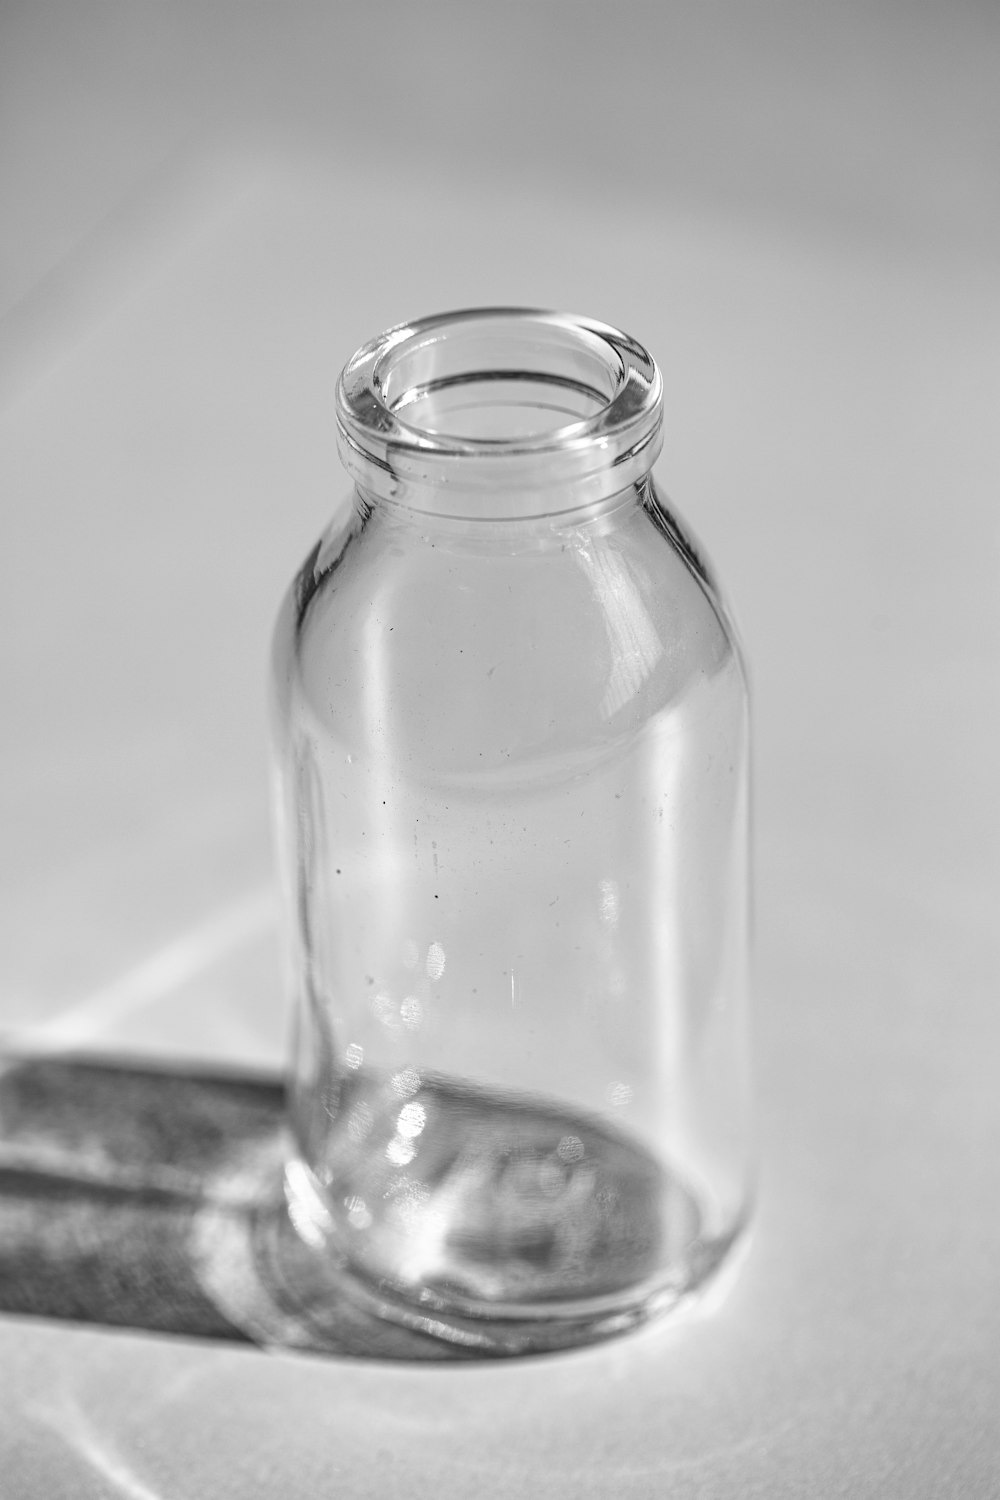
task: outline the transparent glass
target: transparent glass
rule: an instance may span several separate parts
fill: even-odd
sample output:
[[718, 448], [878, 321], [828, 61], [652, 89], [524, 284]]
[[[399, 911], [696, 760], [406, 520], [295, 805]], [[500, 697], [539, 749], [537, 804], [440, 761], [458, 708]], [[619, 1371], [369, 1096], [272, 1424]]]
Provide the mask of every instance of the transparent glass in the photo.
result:
[[569, 1345], [619, 1331], [685, 1300], [726, 1260], [748, 1222], [751, 1174], [747, 1040], [748, 693], [739, 650], [713, 580], [649, 477], [661, 441], [661, 379], [649, 355], [631, 339], [598, 323], [531, 311], [485, 310], [420, 321], [385, 333], [349, 361], [338, 388], [339, 449], [356, 489], [308, 558], [282, 605], [273, 655], [277, 825], [287, 899], [286, 948], [297, 1023], [289, 1100], [297, 1154], [286, 1172], [291, 1221], [344, 1287], [387, 1317], [485, 1351], [518, 1352]]

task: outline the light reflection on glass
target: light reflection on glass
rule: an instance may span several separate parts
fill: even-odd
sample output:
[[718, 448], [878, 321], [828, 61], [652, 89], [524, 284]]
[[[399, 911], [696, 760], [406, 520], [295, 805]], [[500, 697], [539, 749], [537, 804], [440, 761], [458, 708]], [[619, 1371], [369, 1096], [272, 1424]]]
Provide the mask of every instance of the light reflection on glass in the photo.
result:
[[390, 1085], [394, 1093], [400, 1097], [408, 1097], [416, 1092], [421, 1087], [421, 1079], [419, 1073], [413, 1067], [408, 1067], [393, 1075], [390, 1081]]
[[406, 1224], [408, 1237], [406, 1257], [402, 1264], [402, 1275], [405, 1280], [418, 1283], [435, 1274], [443, 1264], [447, 1264], [447, 1216], [439, 1209], [433, 1208], [421, 1198], [414, 1196], [404, 1200], [401, 1216]]
[[372, 1217], [363, 1198], [353, 1195], [344, 1200], [349, 1222], [354, 1229], [367, 1229], [372, 1224]]
[[397, 1165], [407, 1165], [412, 1161], [417, 1151], [417, 1146], [413, 1141], [397, 1134], [386, 1146], [386, 1157]]
[[426, 1109], [421, 1103], [412, 1100], [401, 1108], [396, 1126], [398, 1135], [411, 1138], [420, 1134], [424, 1129], [426, 1122]]
[[378, 991], [372, 999], [372, 1008], [381, 1023], [388, 1028], [391, 1029], [398, 1024], [398, 1008], [390, 995], [384, 991]]
[[369, 1106], [362, 1101], [355, 1104], [349, 1115], [347, 1123], [347, 1131], [352, 1141], [359, 1143], [367, 1137], [371, 1130], [373, 1122], [372, 1112]]
[[289, 1216], [296, 1231], [305, 1242], [313, 1248], [320, 1249], [324, 1247], [333, 1226], [331, 1217], [313, 1188], [303, 1163], [293, 1159], [286, 1165], [286, 1197]]
[[617, 882], [611, 879], [602, 879], [599, 886], [600, 894], [600, 909], [602, 921], [611, 928], [617, 928], [619, 920], [619, 890]]
[[[650, 880], [659, 897], [660, 918], [652, 934], [652, 979], [654, 990], [659, 996], [657, 1044], [664, 1076], [675, 1077], [685, 1044], [682, 1032], [683, 998], [689, 991], [689, 980], [685, 968], [685, 954], [690, 950], [682, 918], [685, 907], [682, 892], [684, 843], [674, 838], [651, 838], [648, 851]], [[674, 821], [685, 801], [684, 790], [688, 777], [686, 742], [671, 740], [660, 755], [650, 757], [647, 777], [643, 789], [649, 809], [658, 809], [657, 824], [661, 817]], [[664, 1135], [673, 1135], [677, 1113], [682, 1108], [680, 1090], [662, 1092], [659, 1107]]]
[[411, 1030], [416, 1029], [420, 1026], [423, 1014], [423, 1007], [419, 998], [414, 995], [408, 995], [402, 1002], [400, 1008], [400, 1016], [404, 1026]]
[[560, 1141], [557, 1148], [557, 1156], [564, 1162], [573, 1163], [581, 1160], [585, 1153], [585, 1148], [579, 1137], [572, 1135], [566, 1135]]
[[612, 666], [601, 704], [602, 713], [608, 720], [638, 694], [663, 654], [663, 645], [634, 581], [621, 557], [610, 549], [599, 550], [581, 545], [575, 554], [591, 581], [602, 608], [604, 625], [608, 639]]
[[439, 942], [434, 942], [429, 946], [426, 962], [426, 971], [428, 978], [434, 981], [439, 980], [445, 971], [446, 955], [443, 947]]
[[387, 1191], [385, 1196], [394, 1200], [394, 1211], [399, 1218], [409, 1223], [418, 1222], [425, 1213], [431, 1197], [431, 1189], [425, 1184], [408, 1177], [403, 1177], [396, 1180]]

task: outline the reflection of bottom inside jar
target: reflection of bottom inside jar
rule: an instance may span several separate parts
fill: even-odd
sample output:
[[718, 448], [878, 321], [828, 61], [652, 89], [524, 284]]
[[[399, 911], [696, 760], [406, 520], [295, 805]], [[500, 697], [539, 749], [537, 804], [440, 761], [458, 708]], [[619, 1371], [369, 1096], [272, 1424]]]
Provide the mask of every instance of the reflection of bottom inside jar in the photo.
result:
[[647, 1151], [616, 1129], [530, 1096], [502, 1094], [406, 1070], [385, 1080], [359, 1069], [346, 1080], [322, 1158], [309, 1163], [330, 1216], [329, 1231], [351, 1268], [369, 1282], [444, 1309], [483, 1315], [537, 1314], [551, 1304], [623, 1298], [643, 1287], [673, 1288], [679, 1294], [701, 1279], [700, 1215], [691, 1191], [669, 1176]]

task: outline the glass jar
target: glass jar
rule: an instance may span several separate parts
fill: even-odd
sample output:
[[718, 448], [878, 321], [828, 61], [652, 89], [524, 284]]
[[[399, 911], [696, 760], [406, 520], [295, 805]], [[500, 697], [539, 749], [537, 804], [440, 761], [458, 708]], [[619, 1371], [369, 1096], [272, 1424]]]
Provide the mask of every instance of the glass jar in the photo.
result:
[[488, 1352], [524, 1352], [600, 1338], [679, 1305], [725, 1261], [745, 1229], [750, 1199], [747, 1003], [748, 724], [746, 678], [732, 627], [706, 565], [656, 491], [649, 472], [661, 445], [661, 377], [648, 353], [629, 337], [593, 321], [520, 310], [477, 310], [397, 326], [359, 351], [345, 368], [337, 392], [339, 446], [355, 492], [305, 561], [282, 606], [273, 658], [278, 838], [287, 898], [286, 951], [297, 1022], [289, 1095], [296, 1154], [287, 1169], [288, 1207], [297, 1230], [345, 1288], [385, 1317]]

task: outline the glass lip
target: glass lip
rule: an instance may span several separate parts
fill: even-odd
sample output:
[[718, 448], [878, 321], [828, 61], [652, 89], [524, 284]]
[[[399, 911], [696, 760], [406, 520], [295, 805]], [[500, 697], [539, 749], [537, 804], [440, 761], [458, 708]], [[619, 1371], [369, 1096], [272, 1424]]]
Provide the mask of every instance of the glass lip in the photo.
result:
[[[662, 445], [662, 378], [653, 358], [641, 344], [618, 329], [592, 319], [528, 308], [488, 307], [449, 312], [396, 325], [361, 347], [344, 366], [336, 390], [338, 446], [345, 468], [365, 491], [428, 511], [486, 520], [582, 508], [620, 493], [649, 473]], [[493, 338], [509, 355], [520, 347], [531, 358], [524, 374], [584, 388], [566, 373], [572, 362], [600, 372], [602, 390], [586, 387], [590, 396], [603, 398], [591, 413], [538, 433], [503, 438], [453, 435], [424, 428], [405, 419], [406, 400], [391, 398], [392, 377], [412, 355], [433, 364], [436, 346], [448, 342], [448, 358], [458, 364], [449, 385], [521, 371], [483, 361], [483, 346]]]

